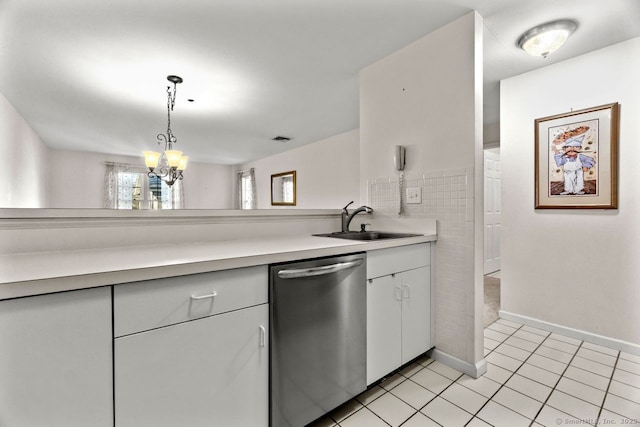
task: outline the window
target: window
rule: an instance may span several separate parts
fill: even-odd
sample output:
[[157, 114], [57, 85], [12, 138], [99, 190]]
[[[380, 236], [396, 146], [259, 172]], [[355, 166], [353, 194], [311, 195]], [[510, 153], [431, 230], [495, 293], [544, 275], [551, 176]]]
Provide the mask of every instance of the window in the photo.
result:
[[255, 173], [253, 167], [252, 169], [237, 172], [237, 200], [236, 207], [239, 209], [257, 209], [257, 199], [256, 195], [257, 191], [256, 186]]
[[250, 175], [241, 177], [242, 189], [242, 196], [241, 209], [251, 209], [252, 203], [252, 189], [253, 183]]
[[122, 171], [117, 173], [117, 209], [140, 209], [142, 200], [143, 184], [144, 180], [142, 174]]
[[149, 193], [150, 209], [173, 209], [176, 196], [180, 196], [182, 189], [182, 181], [177, 181], [172, 187], [168, 186], [166, 182], [157, 177], [154, 176], [149, 178]]
[[182, 180], [178, 181], [171, 187], [158, 177], [148, 177], [147, 172], [136, 166], [112, 163], [108, 163], [105, 178], [105, 207], [112, 209], [130, 209], [134, 210], [149, 209], [183, 209]]

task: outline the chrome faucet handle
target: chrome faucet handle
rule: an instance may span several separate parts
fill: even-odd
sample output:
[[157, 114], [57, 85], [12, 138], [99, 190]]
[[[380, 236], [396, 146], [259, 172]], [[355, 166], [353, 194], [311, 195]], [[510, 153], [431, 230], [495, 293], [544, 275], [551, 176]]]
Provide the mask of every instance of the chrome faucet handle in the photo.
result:
[[355, 202], [353, 201], [349, 202], [346, 206], [343, 207], [343, 211], [346, 211], [349, 206]]
[[361, 230], [360, 231], [362, 232], [366, 232], [366, 228], [367, 226], [371, 226], [371, 224], [369, 223], [361, 223], [360, 226]]

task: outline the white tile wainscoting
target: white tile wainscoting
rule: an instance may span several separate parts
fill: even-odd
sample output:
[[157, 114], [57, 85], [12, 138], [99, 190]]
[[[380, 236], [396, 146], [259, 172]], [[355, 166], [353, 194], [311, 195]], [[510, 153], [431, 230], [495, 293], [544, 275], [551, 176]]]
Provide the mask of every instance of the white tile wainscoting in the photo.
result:
[[[476, 338], [470, 335], [472, 329], [474, 306], [472, 308], [474, 291], [469, 285], [474, 283], [474, 198], [475, 190], [474, 167], [457, 169], [430, 171], [422, 173], [408, 173], [404, 176], [403, 191], [409, 188], [419, 188], [421, 194], [420, 203], [408, 205], [406, 194], [400, 197], [400, 179], [399, 172], [395, 176], [372, 179], [367, 182], [367, 201], [377, 215], [414, 220], [437, 220], [437, 231], [438, 237], [435, 254], [435, 283], [434, 302], [436, 321], [434, 323], [437, 348], [445, 353], [468, 362], [474, 360], [476, 348], [474, 347]], [[401, 198], [403, 214], [399, 215]]]
[[427, 357], [420, 359], [314, 423], [312, 427], [374, 427], [401, 426], [405, 427], [432, 426], [555, 426], [582, 425], [640, 425], [640, 356], [619, 351], [505, 320], [499, 319], [484, 330], [484, 347], [489, 369], [484, 376], [474, 379]]

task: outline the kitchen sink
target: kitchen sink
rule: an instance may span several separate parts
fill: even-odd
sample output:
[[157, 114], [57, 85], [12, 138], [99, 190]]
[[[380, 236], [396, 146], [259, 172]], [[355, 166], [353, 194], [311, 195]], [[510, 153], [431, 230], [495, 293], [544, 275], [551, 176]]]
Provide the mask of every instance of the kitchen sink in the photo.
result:
[[326, 237], [330, 237], [353, 240], [361, 240], [366, 241], [390, 239], [421, 236], [421, 234], [403, 233], [390, 232], [372, 231], [356, 232], [358, 231], [349, 231], [345, 232], [336, 232], [324, 234], [314, 234], [314, 236]]

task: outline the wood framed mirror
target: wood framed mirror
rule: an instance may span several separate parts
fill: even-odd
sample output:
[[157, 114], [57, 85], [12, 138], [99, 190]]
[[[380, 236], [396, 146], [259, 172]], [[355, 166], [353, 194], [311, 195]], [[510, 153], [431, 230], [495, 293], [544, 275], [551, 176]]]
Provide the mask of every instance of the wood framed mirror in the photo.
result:
[[271, 206], [296, 206], [296, 171], [289, 171], [271, 175]]

